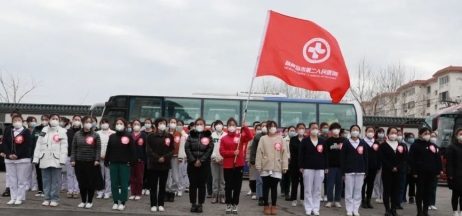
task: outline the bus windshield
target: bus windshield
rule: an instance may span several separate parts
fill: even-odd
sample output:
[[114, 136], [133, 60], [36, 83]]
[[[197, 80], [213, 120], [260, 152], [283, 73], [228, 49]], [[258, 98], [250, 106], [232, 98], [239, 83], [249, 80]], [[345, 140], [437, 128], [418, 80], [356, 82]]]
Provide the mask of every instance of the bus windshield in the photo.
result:
[[453, 136], [453, 132], [454, 128], [455, 118], [451, 116], [441, 116], [438, 122], [438, 126], [436, 131], [438, 135], [437, 138], [437, 143], [439, 144], [441, 148], [446, 147], [450, 144]]

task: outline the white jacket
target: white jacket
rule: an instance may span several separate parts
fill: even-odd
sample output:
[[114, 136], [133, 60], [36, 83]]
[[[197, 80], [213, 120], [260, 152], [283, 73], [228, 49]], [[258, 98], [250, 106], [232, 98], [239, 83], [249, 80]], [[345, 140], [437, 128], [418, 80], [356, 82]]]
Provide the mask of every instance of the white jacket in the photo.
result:
[[60, 168], [65, 165], [67, 157], [68, 151], [68, 140], [66, 132], [66, 129], [59, 126], [55, 127], [50, 127], [48, 126], [43, 128], [38, 138], [36, 146], [34, 153], [33, 163], [39, 163], [41, 169], [50, 168], [48, 167]]
[[100, 137], [101, 143], [101, 157], [105, 157], [106, 152], [108, 143], [109, 137], [111, 134], [116, 133], [110, 129], [106, 131], [102, 130], [97, 131], [96, 133], [98, 133]]
[[216, 131], [212, 133], [212, 140], [214, 143], [214, 148], [211, 156], [212, 162], [216, 160], [219, 161], [221, 161], [223, 158], [220, 153], [219, 151], [220, 147], [220, 142], [222, 137], [226, 136], [228, 134], [225, 132], [220, 133], [222, 134], [218, 134]]
[[185, 147], [185, 143], [188, 137], [188, 135], [183, 129], [182, 133], [182, 137], [180, 143], [179, 151], [178, 154], [178, 158], [180, 159], [184, 159], [186, 158]]

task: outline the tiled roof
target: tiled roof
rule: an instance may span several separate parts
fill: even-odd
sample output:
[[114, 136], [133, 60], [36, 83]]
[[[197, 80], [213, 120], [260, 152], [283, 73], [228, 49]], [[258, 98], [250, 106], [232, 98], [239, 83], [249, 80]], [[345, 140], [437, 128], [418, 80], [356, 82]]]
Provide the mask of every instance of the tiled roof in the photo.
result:
[[[0, 112], [5, 113], [9, 113], [15, 109], [19, 109], [22, 113], [35, 114], [45, 114], [56, 113], [64, 115], [75, 115], [73, 114], [85, 115], [89, 114], [89, 110], [91, 106], [85, 105], [69, 105], [47, 104], [29, 104], [21, 103], [17, 104], [13, 103], [0, 103]], [[101, 115], [104, 107], [95, 107], [93, 114], [97, 115]]]
[[[364, 126], [374, 126], [389, 127], [391, 126], [400, 127], [403, 123], [411, 121], [416, 122], [420, 122], [426, 120], [423, 118], [417, 118], [397, 117], [390, 117], [370, 116], [364, 116], [363, 118], [363, 122]], [[406, 127], [419, 127], [423, 125], [424, 124], [411, 123], [410, 124], [406, 124]]]
[[462, 66], [453, 66], [451, 65], [438, 71], [432, 76], [434, 77], [438, 77], [445, 74], [445, 73], [452, 72], [462, 72]]

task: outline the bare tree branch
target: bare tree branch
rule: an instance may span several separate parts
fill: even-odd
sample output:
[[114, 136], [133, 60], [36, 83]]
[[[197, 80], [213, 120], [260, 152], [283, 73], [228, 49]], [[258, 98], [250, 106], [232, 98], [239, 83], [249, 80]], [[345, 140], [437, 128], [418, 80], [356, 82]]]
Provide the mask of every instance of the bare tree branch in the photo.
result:
[[0, 101], [7, 103], [19, 103], [29, 94], [37, 88], [40, 82], [37, 82], [31, 77], [29, 84], [23, 81], [17, 73], [16, 76], [4, 69], [0, 69], [0, 83], [1, 87], [0, 94]]

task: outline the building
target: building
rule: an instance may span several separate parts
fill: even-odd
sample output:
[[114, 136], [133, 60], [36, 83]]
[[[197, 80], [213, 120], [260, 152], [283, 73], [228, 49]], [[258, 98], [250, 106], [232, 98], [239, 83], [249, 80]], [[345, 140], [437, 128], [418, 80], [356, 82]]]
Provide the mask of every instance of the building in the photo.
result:
[[363, 102], [363, 107], [365, 110], [365, 115], [378, 116], [400, 117], [423, 118], [437, 113], [441, 110], [450, 106], [456, 105], [462, 103], [462, 66], [450, 66], [437, 71], [430, 79], [424, 80], [415, 80], [400, 87], [394, 92], [381, 94], [373, 98], [371, 101]]

